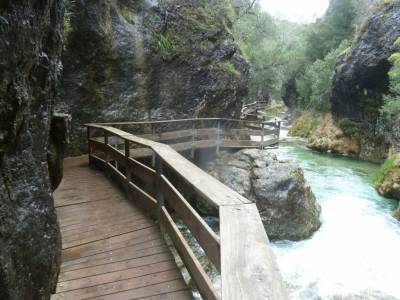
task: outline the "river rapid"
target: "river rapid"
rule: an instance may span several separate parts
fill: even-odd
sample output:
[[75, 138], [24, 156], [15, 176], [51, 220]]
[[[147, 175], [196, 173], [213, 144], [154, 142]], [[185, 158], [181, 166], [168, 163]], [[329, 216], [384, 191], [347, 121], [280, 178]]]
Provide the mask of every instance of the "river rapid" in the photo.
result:
[[302, 140], [286, 138], [286, 132], [284, 128], [282, 134], [284, 140], [278, 149], [272, 150], [280, 159], [296, 161], [304, 170], [305, 176], [322, 208], [321, 216], [322, 226], [311, 238], [300, 242], [282, 241], [272, 243], [272, 247], [276, 255], [280, 269], [289, 291], [291, 299], [311, 300], [316, 299], [400, 299], [400, 284], [399, 280], [400, 260], [400, 223], [391, 216], [391, 211], [396, 208], [397, 202], [379, 196], [371, 184], [369, 174], [378, 168], [378, 165], [353, 159], [315, 152], [306, 148]]

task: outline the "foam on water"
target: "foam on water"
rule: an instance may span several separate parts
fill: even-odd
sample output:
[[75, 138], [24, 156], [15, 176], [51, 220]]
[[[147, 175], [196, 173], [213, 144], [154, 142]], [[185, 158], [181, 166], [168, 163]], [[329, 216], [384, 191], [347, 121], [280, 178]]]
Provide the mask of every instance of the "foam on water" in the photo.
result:
[[290, 292], [291, 299], [400, 299], [400, 285], [398, 281], [398, 270], [400, 270], [400, 224], [390, 215], [397, 202], [380, 197], [371, 185], [368, 174], [377, 168], [377, 165], [341, 157], [319, 154], [307, 149], [299, 143], [286, 142], [280, 148], [274, 151], [279, 158], [297, 161], [304, 170], [305, 176], [322, 208], [321, 218], [322, 226], [310, 239], [299, 242], [280, 241], [272, 244], [281, 271]]

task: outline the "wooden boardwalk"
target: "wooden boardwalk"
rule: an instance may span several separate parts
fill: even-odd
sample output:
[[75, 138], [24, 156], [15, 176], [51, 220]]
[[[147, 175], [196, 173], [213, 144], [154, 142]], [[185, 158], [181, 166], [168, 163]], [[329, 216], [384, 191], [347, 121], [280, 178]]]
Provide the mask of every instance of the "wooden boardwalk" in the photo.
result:
[[184, 281], [171, 253], [164, 240], [157, 225], [140, 210], [126, 200], [124, 193], [109, 180], [105, 176], [102, 172], [89, 168], [87, 157], [67, 161], [65, 162], [64, 178], [60, 186], [54, 194], [56, 207], [62, 234], [62, 263], [56, 293], [51, 300], [64, 299], [159, 299], [171, 300], [192, 299], [191, 293]]

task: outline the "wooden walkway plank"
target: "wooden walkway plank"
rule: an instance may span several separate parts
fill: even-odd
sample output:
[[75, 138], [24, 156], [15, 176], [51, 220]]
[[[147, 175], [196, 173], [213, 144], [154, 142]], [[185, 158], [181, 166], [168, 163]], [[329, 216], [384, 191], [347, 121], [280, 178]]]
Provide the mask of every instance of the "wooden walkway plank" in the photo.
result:
[[55, 204], [59, 219], [62, 235], [62, 262], [56, 292], [51, 299], [87, 299], [91, 298], [102, 299], [137, 299], [147, 297], [151, 299], [192, 299], [192, 296], [158, 227], [152, 220], [125, 198], [123, 192], [100, 172], [89, 168], [87, 157], [76, 160], [67, 160], [65, 167], [63, 182], [54, 194]]

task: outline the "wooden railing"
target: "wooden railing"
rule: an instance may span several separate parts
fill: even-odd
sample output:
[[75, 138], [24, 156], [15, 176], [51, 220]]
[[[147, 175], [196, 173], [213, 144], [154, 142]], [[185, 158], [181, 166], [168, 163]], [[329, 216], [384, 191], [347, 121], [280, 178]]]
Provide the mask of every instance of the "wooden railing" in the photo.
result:
[[[280, 125], [280, 121], [269, 122], [258, 120], [241, 120], [218, 118], [197, 118], [193, 119], [170, 120], [160, 121], [126, 122], [100, 123], [97, 125], [109, 126], [120, 129], [140, 137], [170, 145], [174, 149], [179, 152], [190, 151], [193, 157], [195, 149], [215, 148], [217, 153], [220, 149], [229, 148], [258, 148], [263, 149], [267, 147], [273, 147], [279, 145]], [[151, 151], [144, 148], [137, 148], [131, 150], [131, 156], [137, 158], [149, 156]], [[252, 135], [258, 137], [258, 140], [251, 140]]]
[[[259, 214], [255, 204], [229, 188], [193, 164], [168, 145], [137, 136], [111, 126], [96, 124], [87, 124], [88, 136], [88, 147], [90, 164], [105, 170], [111, 177], [125, 189], [128, 195], [136, 204], [159, 220], [161, 226], [172, 241], [200, 293], [204, 299], [244, 300], [273, 299], [287, 299], [287, 295], [273, 254]], [[214, 288], [210, 279], [175, 223], [172, 214], [183, 221], [216, 269], [220, 271], [222, 283], [221, 293]], [[219, 211], [220, 236], [215, 233], [193, 208], [184, 196], [187, 191], [202, 199]], [[132, 157], [132, 148], [145, 148], [152, 153], [154, 160], [147, 165]], [[119, 123], [114, 126], [124, 126], [129, 123]], [[102, 138], [98, 139], [101, 132]], [[115, 143], [111, 144], [112, 139]]]
[[242, 108], [241, 114], [241, 118], [247, 120], [257, 120], [258, 118], [258, 110], [266, 108], [268, 106], [268, 102], [266, 101], [255, 101], [255, 102], [244, 104]]

